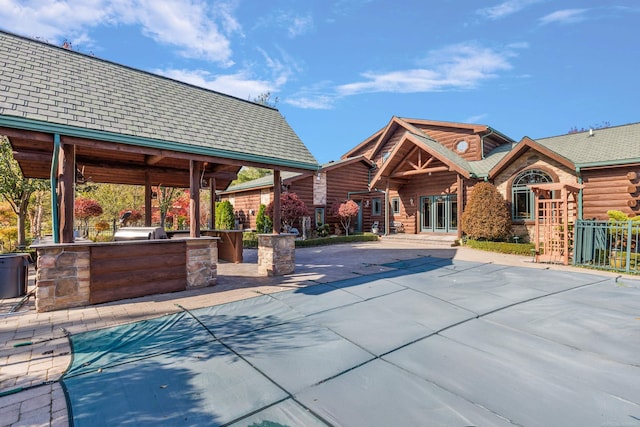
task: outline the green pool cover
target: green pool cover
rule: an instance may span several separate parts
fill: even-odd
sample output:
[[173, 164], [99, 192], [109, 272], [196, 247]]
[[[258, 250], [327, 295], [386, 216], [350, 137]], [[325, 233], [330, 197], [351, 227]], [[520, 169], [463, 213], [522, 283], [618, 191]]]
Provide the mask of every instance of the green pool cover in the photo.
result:
[[[592, 275], [501, 266], [427, 257], [390, 264], [392, 271], [258, 297], [71, 336], [74, 362], [62, 379], [72, 424], [76, 426], [239, 426], [267, 427], [339, 425], [362, 426], [419, 425], [454, 426], [573, 425], [636, 425], [640, 420], [640, 368], [639, 285], [631, 280], [623, 288], [608, 278]], [[593, 304], [605, 295], [608, 304]]]

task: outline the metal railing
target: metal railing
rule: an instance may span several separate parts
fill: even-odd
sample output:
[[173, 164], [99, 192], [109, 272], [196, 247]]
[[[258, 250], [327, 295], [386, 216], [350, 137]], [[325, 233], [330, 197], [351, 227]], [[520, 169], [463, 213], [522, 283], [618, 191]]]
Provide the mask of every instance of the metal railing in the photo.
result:
[[573, 264], [579, 266], [586, 266], [601, 269], [605, 269], [629, 273], [640, 273], [640, 257], [639, 253], [640, 245], [640, 221], [613, 221], [577, 220], [575, 226], [573, 260]]

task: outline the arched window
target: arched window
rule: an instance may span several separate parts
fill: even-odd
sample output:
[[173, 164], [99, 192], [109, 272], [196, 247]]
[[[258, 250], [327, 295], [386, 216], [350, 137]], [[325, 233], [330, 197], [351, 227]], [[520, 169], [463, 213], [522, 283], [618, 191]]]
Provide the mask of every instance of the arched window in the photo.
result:
[[513, 181], [511, 189], [512, 201], [512, 218], [515, 220], [533, 220], [535, 211], [534, 206], [535, 200], [535, 196], [528, 186], [529, 184], [546, 183], [551, 183], [553, 180], [550, 175], [543, 171], [534, 169], [524, 171], [517, 175]]

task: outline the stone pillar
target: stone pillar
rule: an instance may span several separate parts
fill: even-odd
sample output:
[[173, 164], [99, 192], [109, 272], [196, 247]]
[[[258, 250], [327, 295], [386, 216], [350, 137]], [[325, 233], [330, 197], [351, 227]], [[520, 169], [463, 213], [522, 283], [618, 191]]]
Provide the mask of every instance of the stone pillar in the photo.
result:
[[278, 276], [293, 273], [295, 270], [295, 236], [292, 234], [258, 234], [258, 273], [262, 276]]
[[220, 238], [210, 237], [202, 237], [195, 239], [186, 239], [186, 249], [187, 289], [200, 288], [217, 284], [217, 272], [218, 252], [217, 243]]
[[66, 308], [84, 306], [89, 305], [90, 297], [90, 261], [89, 246], [66, 246], [57, 246], [38, 248], [38, 254], [36, 278], [36, 312], [44, 312]]

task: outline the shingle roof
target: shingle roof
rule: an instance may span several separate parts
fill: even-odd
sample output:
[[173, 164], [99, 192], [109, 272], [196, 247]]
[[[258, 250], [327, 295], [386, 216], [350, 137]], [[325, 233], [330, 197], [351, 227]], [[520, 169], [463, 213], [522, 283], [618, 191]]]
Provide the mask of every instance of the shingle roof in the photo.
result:
[[534, 140], [534, 141], [566, 158], [579, 167], [594, 166], [602, 166], [640, 162], [640, 123], [631, 124], [593, 130], [592, 137], [588, 131]]
[[[221, 192], [223, 194], [231, 193], [235, 192], [242, 191], [264, 187], [273, 187], [273, 174], [269, 174], [259, 178], [249, 181], [244, 182], [229, 186], [225, 191]], [[304, 174], [301, 173], [291, 172], [287, 171], [283, 171], [281, 174], [281, 179], [284, 180], [290, 179]]]
[[187, 152], [195, 150], [202, 154], [240, 159], [248, 155], [255, 161], [306, 169], [316, 169], [317, 161], [288, 124], [278, 110], [96, 58], [4, 32], [0, 32], [0, 118], [7, 116], [39, 122], [142, 138], [161, 143], [176, 144]]
[[515, 143], [511, 144], [504, 144], [497, 147], [486, 155], [485, 159], [477, 161], [470, 161], [469, 165], [473, 174], [478, 177], [483, 177], [488, 175], [492, 168], [498, 164], [514, 147]]

